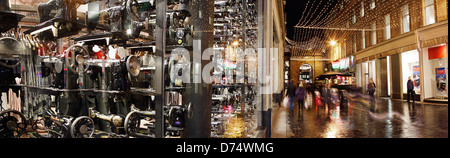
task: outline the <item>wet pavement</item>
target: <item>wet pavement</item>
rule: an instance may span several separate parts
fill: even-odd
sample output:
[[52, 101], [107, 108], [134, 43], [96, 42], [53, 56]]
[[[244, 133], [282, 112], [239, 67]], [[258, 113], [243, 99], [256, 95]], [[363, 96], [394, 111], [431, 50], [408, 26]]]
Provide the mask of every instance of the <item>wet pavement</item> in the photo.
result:
[[440, 105], [413, 103], [408, 103], [404, 101], [378, 98], [375, 103], [369, 102], [350, 101], [335, 105], [312, 106], [311, 108], [299, 110], [297, 101], [293, 112], [288, 112], [286, 108], [273, 107], [272, 137], [275, 138], [448, 138], [448, 105]]

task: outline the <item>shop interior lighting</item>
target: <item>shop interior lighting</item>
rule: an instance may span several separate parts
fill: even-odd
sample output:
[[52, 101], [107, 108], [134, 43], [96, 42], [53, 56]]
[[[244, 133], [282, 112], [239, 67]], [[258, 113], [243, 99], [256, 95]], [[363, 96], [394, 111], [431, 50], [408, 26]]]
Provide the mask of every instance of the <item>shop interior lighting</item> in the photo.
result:
[[39, 29], [30, 33], [30, 35], [40, 34], [38, 33], [40, 33], [51, 29], [55, 27], [53, 25], [49, 25], [49, 26]]

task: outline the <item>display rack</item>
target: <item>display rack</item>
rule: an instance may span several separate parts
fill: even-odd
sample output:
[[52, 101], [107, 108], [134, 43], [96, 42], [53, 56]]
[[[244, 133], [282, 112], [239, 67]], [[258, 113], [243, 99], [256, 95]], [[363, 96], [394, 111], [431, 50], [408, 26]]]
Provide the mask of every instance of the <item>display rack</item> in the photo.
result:
[[[90, 49], [96, 45], [100, 46], [119, 45], [131, 52], [146, 51], [159, 55], [159, 59], [164, 56], [155, 52], [154, 48], [161, 50], [155, 42], [165, 40], [163, 35], [155, 41], [149, 41], [135, 40], [127, 36], [128, 32], [109, 32], [101, 27], [87, 28], [88, 25], [62, 18], [56, 17], [37, 25], [23, 32], [19, 38], [29, 53], [23, 58], [24, 62], [20, 66], [22, 70], [21, 76], [23, 80], [21, 84], [1, 84], [2, 89], [18, 89], [23, 92], [22, 97], [23, 111], [26, 115], [28, 123], [40, 119], [43, 107], [33, 104], [45, 100], [45, 106], [57, 106], [55, 110], [59, 115], [88, 116], [87, 110], [73, 111], [73, 107], [69, 106], [68, 110], [73, 113], [67, 115], [67, 109], [58, 109], [70, 103], [78, 104], [82, 107], [91, 107], [99, 111], [99, 116], [89, 116], [96, 125], [94, 136], [107, 133], [108, 137], [150, 137], [164, 137], [165, 132], [154, 132], [158, 131], [165, 131], [165, 125], [158, 124], [152, 127], [154, 133], [150, 134], [132, 133], [120, 131], [111, 131], [107, 126], [118, 125], [123, 126], [122, 130], [133, 129], [126, 127], [128, 118], [120, 118], [125, 122], [117, 124], [113, 118], [117, 116], [130, 114], [137, 111], [131, 111], [130, 106], [134, 101], [141, 108], [155, 112], [151, 117], [158, 122], [165, 122], [164, 112], [163, 108], [158, 108], [160, 104], [156, 104], [156, 109], [150, 105], [155, 106], [155, 98], [162, 99], [163, 92], [157, 89], [157, 85], [164, 83], [163, 75], [164, 65], [148, 65], [129, 68], [132, 64], [127, 57], [122, 60], [102, 60], [78, 54], [78, 50], [69, 55], [64, 50], [64, 42], [70, 41], [74, 44], [81, 42], [90, 56], [95, 55]], [[138, 81], [133, 81], [139, 77], [129, 76], [128, 72], [124, 73], [125, 65], [128, 70], [147, 72], [153, 78], [149, 80], [151, 87], [139, 87]], [[75, 62], [79, 65], [89, 65], [90, 68], [79, 72], [79, 66], [74, 68], [76, 72], [72, 72], [67, 69], [67, 64], [64, 58], [73, 58], [76, 56]], [[56, 51], [61, 54], [55, 56], [41, 55], [39, 51], [49, 51], [46, 45], [49, 41], [54, 41], [59, 47]], [[62, 62], [62, 70], [58, 73], [54, 72], [57, 62]], [[142, 5], [148, 5], [148, 1], [139, 1], [140, 4], [132, 4], [137, 1], [129, 2], [123, 4]], [[148, 13], [155, 15], [165, 13], [165, 9], [159, 11], [154, 10]], [[166, 8], [167, 1], [160, 1], [164, 3], [157, 3], [159, 8]], [[60, 80], [63, 84], [57, 88], [54, 84], [54, 80]], [[85, 35], [80, 34], [86, 30], [90, 32], [105, 32]], [[105, 108], [104, 104], [114, 103], [118, 105], [110, 105]], [[140, 126], [136, 124], [134, 130], [140, 130]], [[116, 83], [123, 84], [124, 88], [120, 88]], [[157, 19], [144, 19], [153, 22]], [[67, 103], [61, 103], [63, 97]], [[116, 76], [109, 74], [116, 72]], [[97, 4], [106, 2], [93, 2]], [[136, 97], [141, 99], [133, 101]], [[58, 130], [54, 129], [44, 128], [50, 130]]]
[[[12, 90], [8, 97], [16, 95], [21, 107], [15, 110], [25, 116], [20, 127], [32, 126], [32, 131], [17, 131], [15, 135], [4, 137], [70, 137], [83, 138], [92, 137], [101, 138], [134, 137], [149, 138], [231, 137], [248, 137], [246, 131], [252, 131], [254, 122], [254, 84], [248, 82], [252, 76], [248, 68], [253, 64], [246, 61], [238, 61], [236, 57], [243, 54], [236, 49], [254, 48], [257, 30], [255, 0], [236, 1], [230, 0], [214, 0], [214, 6], [200, 7], [197, 3], [213, 2], [204, 0], [191, 1], [187, 0], [170, 1], [166, 0], [115, 0], [123, 3], [106, 4], [106, 1], [93, 1], [86, 4], [88, 9], [85, 13], [59, 17], [56, 12], [73, 13], [75, 8], [64, 3], [62, 8], [55, 8], [51, 11], [43, 10], [51, 14], [43, 16], [42, 6], [25, 6], [13, 4], [14, 8], [28, 12], [25, 23], [19, 24], [20, 30], [9, 29], [11, 34], [24, 48], [23, 53], [13, 56], [20, 60], [13, 69], [0, 66], [7, 74], [4, 81], [0, 83], [2, 94]], [[197, 64], [185, 65], [184, 60], [193, 60], [194, 51], [203, 51], [209, 47], [213, 47], [218, 50], [217, 58], [224, 58], [234, 66], [228, 68], [224, 61], [214, 61], [226, 71], [233, 73], [236, 62], [244, 62], [243, 83], [229, 82], [209, 84], [201, 83], [187, 83], [179, 80], [171, 81], [172, 77], [179, 73], [194, 73], [193, 68], [188, 72], [178, 72], [174, 67], [183, 68]], [[183, 50], [189, 53], [191, 59], [184, 59], [183, 54], [178, 54], [173, 50]], [[228, 94], [222, 94], [223, 89], [236, 89]], [[11, 59], [2, 57], [1, 62], [13, 63]], [[8, 122], [15, 119], [0, 116]], [[231, 104], [232, 110], [222, 109]], [[14, 83], [15, 77], [22, 80]], [[205, 60], [198, 65], [205, 66]], [[194, 43], [194, 38], [202, 43]], [[236, 51], [228, 52], [229, 48]], [[226, 77], [225, 72], [220, 78]], [[43, 119], [46, 124], [40, 124]]]
[[[237, 61], [238, 55], [244, 55], [245, 49], [250, 48], [254, 48], [256, 34], [255, 29], [257, 26], [256, 22], [255, 1], [229, 1], [215, 0], [214, 25], [215, 29], [214, 40], [214, 49], [221, 51], [219, 58], [223, 58], [223, 61], [217, 61], [217, 66], [222, 67], [222, 78], [226, 78], [226, 71], [232, 71], [232, 79], [230, 83], [228, 79], [223, 83], [215, 83], [213, 86], [213, 96], [212, 125], [211, 136], [219, 138], [228, 137], [251, 137], [249, 132], [256, 128], [256, 121], [254, 113], [256, 107], [253, 102], [254, 96], [249, 94], [254, 94], [254, 84], [248, 83], [249, 73], [247, 72], [248, 66], [248, 61]], [[237, 75], [235, 70], [226, 65], [225, 61], [230, 61], [237, 64], [237, 62], [245, 62], [243, 69], [243, 81], [235, 81]], [[237, 50], [240, 49], [244, 52], [235, 51], [230, 53], [229, 50]], [[238, 126], [234, 126], [241, 123], [245, 126]]]

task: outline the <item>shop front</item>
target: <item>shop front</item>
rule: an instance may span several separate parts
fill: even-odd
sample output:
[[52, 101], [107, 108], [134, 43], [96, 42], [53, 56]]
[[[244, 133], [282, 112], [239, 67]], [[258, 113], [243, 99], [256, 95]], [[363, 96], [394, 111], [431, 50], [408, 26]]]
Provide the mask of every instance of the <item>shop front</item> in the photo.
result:
[[420, 52], [420, 57], [419, 61], [421, 70], [420, 69], [420, 74], [423, 74], [423, 78], [420, 81], [421, 96], [420, 99], [423, 102], [428, 102], [448, 104], [448, 19], [439, 23], [433, 24], [423, 28], [417, 30], [417, 37], [419, 42], [418, 44]]
[[0, 138], [202, 138], [243, 138], [270, 137], [272, 93], [281, 93], [283, 87], [282, 70], [283, 59], [284, 45], [284, 5], [279, 1], [187, 0], [138, 0], [80, 1], [44, 0], [26, 1], [0, 0], [0, 20], [6, 15], [14, 15], [15, 21], [5, 21], [9, 25], [0, 24]]
[[435, 46], [426, 48], [423, 49], [423, 66], [424, 72], [423, 70], [424, 75], [423, 86], [424, 90], [423, 95], [424, 93], [424, 101], [437, 102], [448, 101], [448, 47], [446, 43]]
[[331, 70], [334, 72], [338, 72], [348, 74], [350, 74], [350, 76], [345, 76], [337, 78], [336, 84], [349, 85], [355, 84], [357, 83], [357, 79], [355, 77], [357, 71], [356, 64], [354, 58], [354, 56], [350, 56], [345, 58], [332, 62], [332, 65]]
[[[419, 52], [416, 50], [411, 50], [413, 51], [409, 51], [401, 53], [401, 83], [402, 87], [403, 99], [407, 99], [407, 83], [409, 79], [411, 79], [414, 85], [414, 89], [416, 96], [418, 96], [421, 94], [420, 81], [421, 75], [420, 71], [419, 58]], [[419, 100], [420, 97], [416, 97], [415, 96], [415, 100]]]
[[320, 87], [324, 86], [331, 83], [331, 87], [336, 88], [339, 90], [349, 90], [350, 86], [357, 86], [357, 79], [355, 76], [357, 73], [356, 63], [354, 61], [354, 56], [348, 56], [350, 57], [343, 58], [339, 60], [332, 62], [331, 63], [330, 71], [323, 74], [315, 78], [315, 83]]

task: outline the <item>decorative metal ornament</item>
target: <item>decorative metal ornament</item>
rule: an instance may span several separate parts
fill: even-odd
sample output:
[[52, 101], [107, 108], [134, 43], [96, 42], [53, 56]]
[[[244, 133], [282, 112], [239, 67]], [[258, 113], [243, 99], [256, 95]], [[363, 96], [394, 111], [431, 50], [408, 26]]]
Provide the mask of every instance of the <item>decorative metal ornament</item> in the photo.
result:
[[126, 116], [124, 126], [125, 131], [128, 136], [133, 136], [139, 131], [140, 125], [140, 116], [138, 112], [134, 111], [132, 112], [131, 112]]
[[133, 55], [127, 58], [126, 65], [127, 70], [131, 76], [132, 75], [134, 77], [138, 76], [140, 72], [140, 61], [138, 57]]
[[65, 54], [65, 61], [66, 65], [72, 72], [77, 73], [86, 72], [89, 68], [89, 64], [88, 66], [87, 60], [89, 60], [90, 56], [89, 52], [84, 48], [82, 46], [76, 45], [74, 45], [70, 47], [64, 52]]
[[90, 118], [86, 116], [81, 116], [83, 117], [79, 117], [73, 121], [72, 125], [70, 127], [70, 133], [72, 138], [91, 138], [94, 132], [94, 121]]

